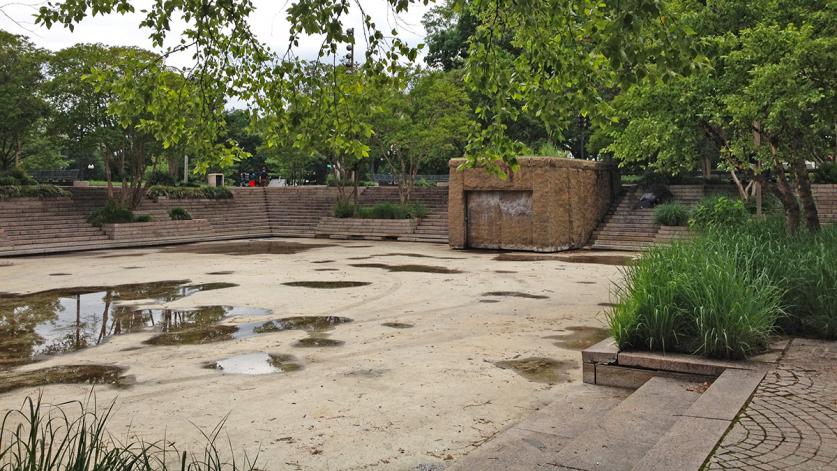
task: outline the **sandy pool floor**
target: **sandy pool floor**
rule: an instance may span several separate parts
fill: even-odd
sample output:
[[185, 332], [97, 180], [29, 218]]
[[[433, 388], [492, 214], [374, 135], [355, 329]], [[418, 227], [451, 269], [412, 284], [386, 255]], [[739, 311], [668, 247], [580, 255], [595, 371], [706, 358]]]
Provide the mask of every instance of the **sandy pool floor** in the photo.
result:
[[[132, 433], [152, 441], [166, 436], [183, 448], [202, 442], [196, 426], [210, 429], [228, 414], [225, 429], [234, 447], [255, 454], [262, 469], [430, 469], [461, 456], [581, 381], [579, 346], [602, 332], [585, 328], [604, 328], [604, 306], [620, 274], [618, 266], [555, 261], [495, 261], [493, 253], [453, 251], [443, 245], [349, 241], [289, 254], [209, 254], [154, 248], [0, 260], [0, 293], [25, 293], [57, 288], [189, 279], [194, 283], [227, 281], [239, 286], [196, 293], [170, 303], [173, 308], [213, 305], [266, 308], [272, 311], [267, 317], [232, 316], [222, 322], [233, 325], [286, 317], [336, 315], [353, 319], [328, 331], [328, 338], [346, 342], [336, 347], [296, 348], [293, 343], [310, 335], [300, 329], [267, 333], [239, 339], [199, 345], [153, 346], [143, 344], [154, 332], [115, 336], [98, 346], [22, 367], [32, 369], [65, 364], [107, 364], [125, 367], [135, 382], [129, 388], [95, 387], [99, 406], [117, 399], [109, 430], [117, 437]], [[301, 370], [263, 375], [231, 374], [204, 368], [205, 362], [256, 352], [293, 355]], [[550, 382], [537, 381], [495, 363], [533, 357], [555, 360]], [[43, 388], [44, 400], [51, 403], [86, 399], [90, 385], [51, 385]], [[391, 271], [379, 266], [354, 267], [350, 264], [425, 265], [455, 269], [462, 273], [426, 273]], [[364, 281], [370, 285], [338, 289], [321, 289], [282, 285], [294, 281]], [[17, 408], [34, 389], [21, 389], [0, 395], [0, 411]], [[490, 292], [512, 292], [532, 297], [483, 295]], [[411, 328], [388, 328], [384, 323], [412, 324]], [[316, 244], [322, 241], [294, 239], [293, 243]]]

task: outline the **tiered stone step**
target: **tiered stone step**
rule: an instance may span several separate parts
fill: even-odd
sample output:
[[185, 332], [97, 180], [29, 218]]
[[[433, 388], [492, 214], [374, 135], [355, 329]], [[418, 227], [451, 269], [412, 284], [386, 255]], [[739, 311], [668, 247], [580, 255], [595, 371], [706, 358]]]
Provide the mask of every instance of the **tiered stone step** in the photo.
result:
[[[411, 194], [411, 200], [421, 204], [429, 211], [426, 217], [420, 219], [414, 233], [398, 237], [398, 241], [437, 243], [448, 243], [448, 187], [432, 187], [430, 188], [414, 188]], [[359, 200], [360, 204], [369, 205], [381, 202], [395, 202], [399, 201], [398, 187], [377, 187], [365, 189], [361, 194]]]
[[266, 188], [265, 194], [272, 235], [287, 237], [314, 237], [317, 225], [322, 217], [330, 216], [337, 197], [336, 189], [322, 186], [318, 187], [307, 186], [300, 187]]
[[91, 225], [86, 221], [93, 206], [89, 204], [77, 204], [70, 198], [39, 199], [24, 198], [0, 202], [0, 226], [2, 233], [0, 240], [0, 250], [24, 250], [59, 249], [63, 247], [92, 246], [108, 240], [101, 230]]
[[162, 220], [144, 223], [110, 224], [103, 225], [103, 230], [107, 235], [109, 239], [123, 241], [138, 241], [162, 239], [169, 240], [183, 239], [188, 240], [214, 235], [214, 231], [206, 219], [193, 219], [191, 220]]
[[621, 195], [611, 206], [603, 221], [591, 236], [591, 244], [594, 249], [613, 250], [628, 250], [633, 251], [645, 249], [655, 241], [658, 226], [653, 221], [654, 209], [635, 209], [634, 207], [641, 196], [642, 190], [636, 186], [625, 186]]
[[446, 208], [444, 211], [432, 212], [425, 217], [420, 219], [418, 225], [413, 234], [401, 237], [397, 240], [416, 242], [441, 243], [448, 243], [448, 214]]
[[487, 471], [528, 470], [548, 469], [629, 471], [698, 470], [721, 438], [763, 376], [763, 372], [729, 369], [710, 385], [690, 380], [665, 377], [652, 377], [634, 391], [604, 386], [575, 385], [553, 402], [495, 437], [449, 467], [449, 471], [477, 469]]

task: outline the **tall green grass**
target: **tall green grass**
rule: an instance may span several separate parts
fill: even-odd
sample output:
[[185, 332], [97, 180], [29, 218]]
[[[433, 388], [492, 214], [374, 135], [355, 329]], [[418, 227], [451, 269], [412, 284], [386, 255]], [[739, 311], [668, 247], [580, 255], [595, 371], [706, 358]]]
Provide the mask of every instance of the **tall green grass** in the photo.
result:
[[694, 240], [652, 248], [633, 266], [626, 268], [624, 281], [616, 290], [618, 302], [609, 316], [611, 332], [620, 347], [700, 354], [720, 358], [743, 358], [763, 350], [771, 334], [779, 330], [789, 334], [831, 338], [837, 338], [837, 228], [830, 226], [815, 234], [787, 235], [782, 220], [771, 219], [758, 222], [753, 221], [729, 228], [717, 227], [708, 230]]
[[176, 470], [185, 471], [256, 470], [255, 459], [251, 462], [245, 453], [242, 462], [237, 462], [231, 449], [229, 459], [223, 458], [218, 449], [219, 438], [225, 421], [223, 420], [210, 432], [201, 432], [206, 442], [204, 449], [198, 454], [176, 450], [169, 439], [153, 442], [135, 441], [121, 442], [107, 432], [106, 425], [113, 412], [113, 403], [102, 411], [98, 411], [94, 402], [92, 406], [79, 402], [71, 402], [50, 406], [45, 406], [40, 395], [35, 398], [27, 397], [20, 409], [6, 412], [0, 425], [0, 471], [97, 471], [101, 470], [142, 471], [161, 471]]

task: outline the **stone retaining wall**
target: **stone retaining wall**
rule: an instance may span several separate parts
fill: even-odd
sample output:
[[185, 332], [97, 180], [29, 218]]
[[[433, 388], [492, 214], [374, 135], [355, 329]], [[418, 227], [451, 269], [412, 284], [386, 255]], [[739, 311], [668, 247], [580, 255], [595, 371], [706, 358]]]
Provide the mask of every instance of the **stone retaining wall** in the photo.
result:
[[130, 240], [167, 239], [194, 236], [214, 235], [214, 231], [206, 219], [194, 219], [190, 220], [164, 220], [160, 221], [110, 224], [102, 225], [103, 232], [112, 240], [126, 241]]
[[605, 214], [619, 186], [619, 178], [614, 165], [604, 163], [572, 159], [541, 157], [521, 157], [519, 170], [503, 181], [480, 168], [457, 170], [462, 160], [452, 160], [450, 164], [449, 205], [449, 237], [452, 248], [498, 248], [550, 252], [582, 247]]
[[413, 234], [418, 224], [418, 220], [412, 219], [368, 219], [323, 217], [316, 228], [316, 237], [343, 238], [386, 239], [392, 239]]
[[837, 184], [814, 184], [812, 188], [818, 211], [821, 223], [837, 223]]

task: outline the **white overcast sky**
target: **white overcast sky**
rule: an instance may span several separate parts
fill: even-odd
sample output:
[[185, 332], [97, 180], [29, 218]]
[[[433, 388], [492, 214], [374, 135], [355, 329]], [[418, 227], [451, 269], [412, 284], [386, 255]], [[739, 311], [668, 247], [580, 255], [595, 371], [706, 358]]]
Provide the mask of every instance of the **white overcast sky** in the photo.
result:
[[[0, 29], [16, 34], [28, 36], [35, 45], [52, 50], [57, 50], [79, 43], [102, 43], [108, 45], [135, 46], [151, 49], [148, 31], [139, 29], [141, 14], [88, 17], [71, 32], [58, 24], [49, 29], [35, 25], [33, 15], [43, 2], [24, 0], [0, 0], [1, 11], [0, 16]], [[288, 3], [282, 0], [252, 0], [257, 9], [250, 18], [251, 27], [261, 40], [277, 51], [284, 52], [287, 46], [288, 24], [285, 18], [285, 9]], [[400, 14], [397, 20], [400, 38], [413, 45], [422, 42], [425, 34], [421, 21], [423, 15], [428, 8], [418, 3], [407, 12]], [[397, 24], [384, 0], [360, 0], [366, 12], [372, 16], [378, 27], [386, 34]], [[315, 59], [320, 42], [316, 37], [304, 39], [296, 54], [309, 59]], [[181, 55], [169, 59], [169, 65], [181, 67], [190, 65], [189, 55]], [[356, 7], [349, 16], [347, 27], [355, 27], [356, 32], [362, 31]], [[151, 0], [139, 0], [134, 3], [139, 11], [142, 5], [151, 5]], [[178, 25], [173, 23], [172, 43], [178, 38]], [[359, 42], [357, 54], [363, 49]]]

